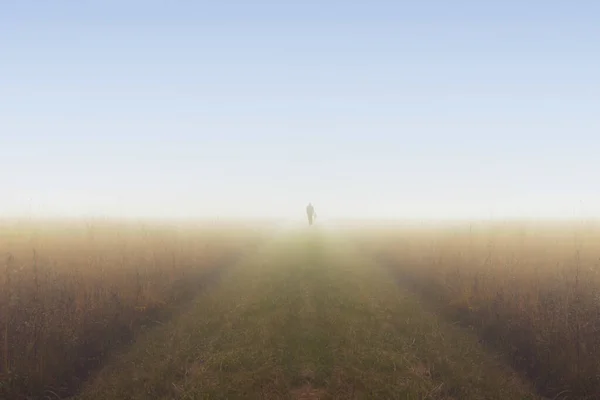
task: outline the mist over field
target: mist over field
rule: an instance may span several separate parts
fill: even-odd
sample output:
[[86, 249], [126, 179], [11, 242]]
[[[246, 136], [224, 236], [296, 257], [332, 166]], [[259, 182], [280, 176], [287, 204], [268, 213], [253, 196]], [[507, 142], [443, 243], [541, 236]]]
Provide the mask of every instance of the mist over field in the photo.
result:
[[583, 397], [598, 390], [597, 371], [598, 341], [595, 321], [600, 312], [596, 291], [600, 284], [600, 224], [590, 221], [566, 222], [537, 221], [453, 222], [346, 221], [312, 226], [261, 221], [242, 222], [111, 220], [12, 220], [0, 223], [0, 251], [4, 256], [0, 294], [3, 379], [0, 391], [6, 399], [21, 395], [68, 397], [78, 393], [81, 398], [217, 397], [302, 398], [387, 398], [399, 395], [470, 398], [534, 398], [556, 395], [567, 389]]
[[39, 2], [23, 0], [0, 3], [0, 399], [434, 399], [439, 400], [600, 399], [600, 190], [598, 185], [600, 130], [600, 3], [442, 1], [292, 2], [115, 0], [75, 2]]

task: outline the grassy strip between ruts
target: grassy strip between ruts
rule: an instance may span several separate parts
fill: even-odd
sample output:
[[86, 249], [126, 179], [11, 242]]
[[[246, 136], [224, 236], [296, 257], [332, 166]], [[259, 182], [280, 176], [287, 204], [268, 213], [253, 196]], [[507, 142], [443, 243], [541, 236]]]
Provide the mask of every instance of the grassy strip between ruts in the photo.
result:
[[381, 266], [356, 256], [355, 250], [317, 231], [290, 234], [272, 243], [251, 260], [246, 260], [225, 273], [219, 286], [199, 295], [195, 306], [179, 318], [146, 334], [125, 354], [114, 358], [85, 389], [81, 399], [348, 399], [535, 399], [529, 387], [495, 355], [478, 344], [476, 337], [454, 326], [446, 324], [420, 306], [417, 301], [399, 288]]

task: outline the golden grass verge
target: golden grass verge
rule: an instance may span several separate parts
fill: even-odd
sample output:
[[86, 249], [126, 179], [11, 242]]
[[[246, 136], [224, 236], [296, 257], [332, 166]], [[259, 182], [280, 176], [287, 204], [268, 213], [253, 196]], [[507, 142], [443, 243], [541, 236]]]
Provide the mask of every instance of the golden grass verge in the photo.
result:
[[130, 343], [138, 331], [158, 322], [170, 314], [197, 290], [199, 282], [221, 266], [230, 262], [249, 247], [257, 244], [261, 236], [249, 227], [202, 226], [166, 224], [123, 223], [103, 221], [86, 222], [36, 222], [2, 221], [0, 225], [0, 367], [0, 398], [14, 398], [25, 395], [43, 396], [52, 393], [61, 396], [72, 394], [81, 381], [116, 347]]
[[359, 239], [364, 249], [399, 272], [399, 280], [419, 291], [427, 298], [435, 302], [447, 316], [477, 330], [482, 340], [502, 349], [534, 382], [542, 393], [554, 396], [561, 394], [579, 398], [592, 398], [600, 392], [600, 251], [600, 225], [592, 223], [503, 223], [462, 224], [441, 228], [381, 229], [361, 234]]

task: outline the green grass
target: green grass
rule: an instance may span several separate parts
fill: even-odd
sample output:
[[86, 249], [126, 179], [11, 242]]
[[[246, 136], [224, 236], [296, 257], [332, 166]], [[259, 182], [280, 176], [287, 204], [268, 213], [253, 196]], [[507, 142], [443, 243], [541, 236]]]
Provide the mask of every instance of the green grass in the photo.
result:
[[472, 334], [444, 322], [421, 307], [417, 300], [401, 289], [381, 266], [358, 256], [356, 251], [344, 243], [316, 231], [288, 235], [273, 242], [251, 259], [245, 260], [226, 272], [218, 285], [199, 295], [193, 307], [175, 320], [141, 336], [129, 351], [113, 358], [83, 390], [81, 399], [434, 399], [535, 399], [530, 389], [497, 355], [483, 348]]

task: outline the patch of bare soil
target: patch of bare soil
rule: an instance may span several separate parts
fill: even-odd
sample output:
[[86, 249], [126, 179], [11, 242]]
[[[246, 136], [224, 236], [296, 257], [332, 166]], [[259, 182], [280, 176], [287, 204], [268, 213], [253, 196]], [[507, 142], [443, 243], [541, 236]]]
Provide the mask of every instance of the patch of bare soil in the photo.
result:
[[300, 388], [294, 389], [290, 392], [291, 398], [301, 400], [317, 400], [325, 398], [326, 392], [324, 389], [314, 388], [309, 384], [306, 384]]

